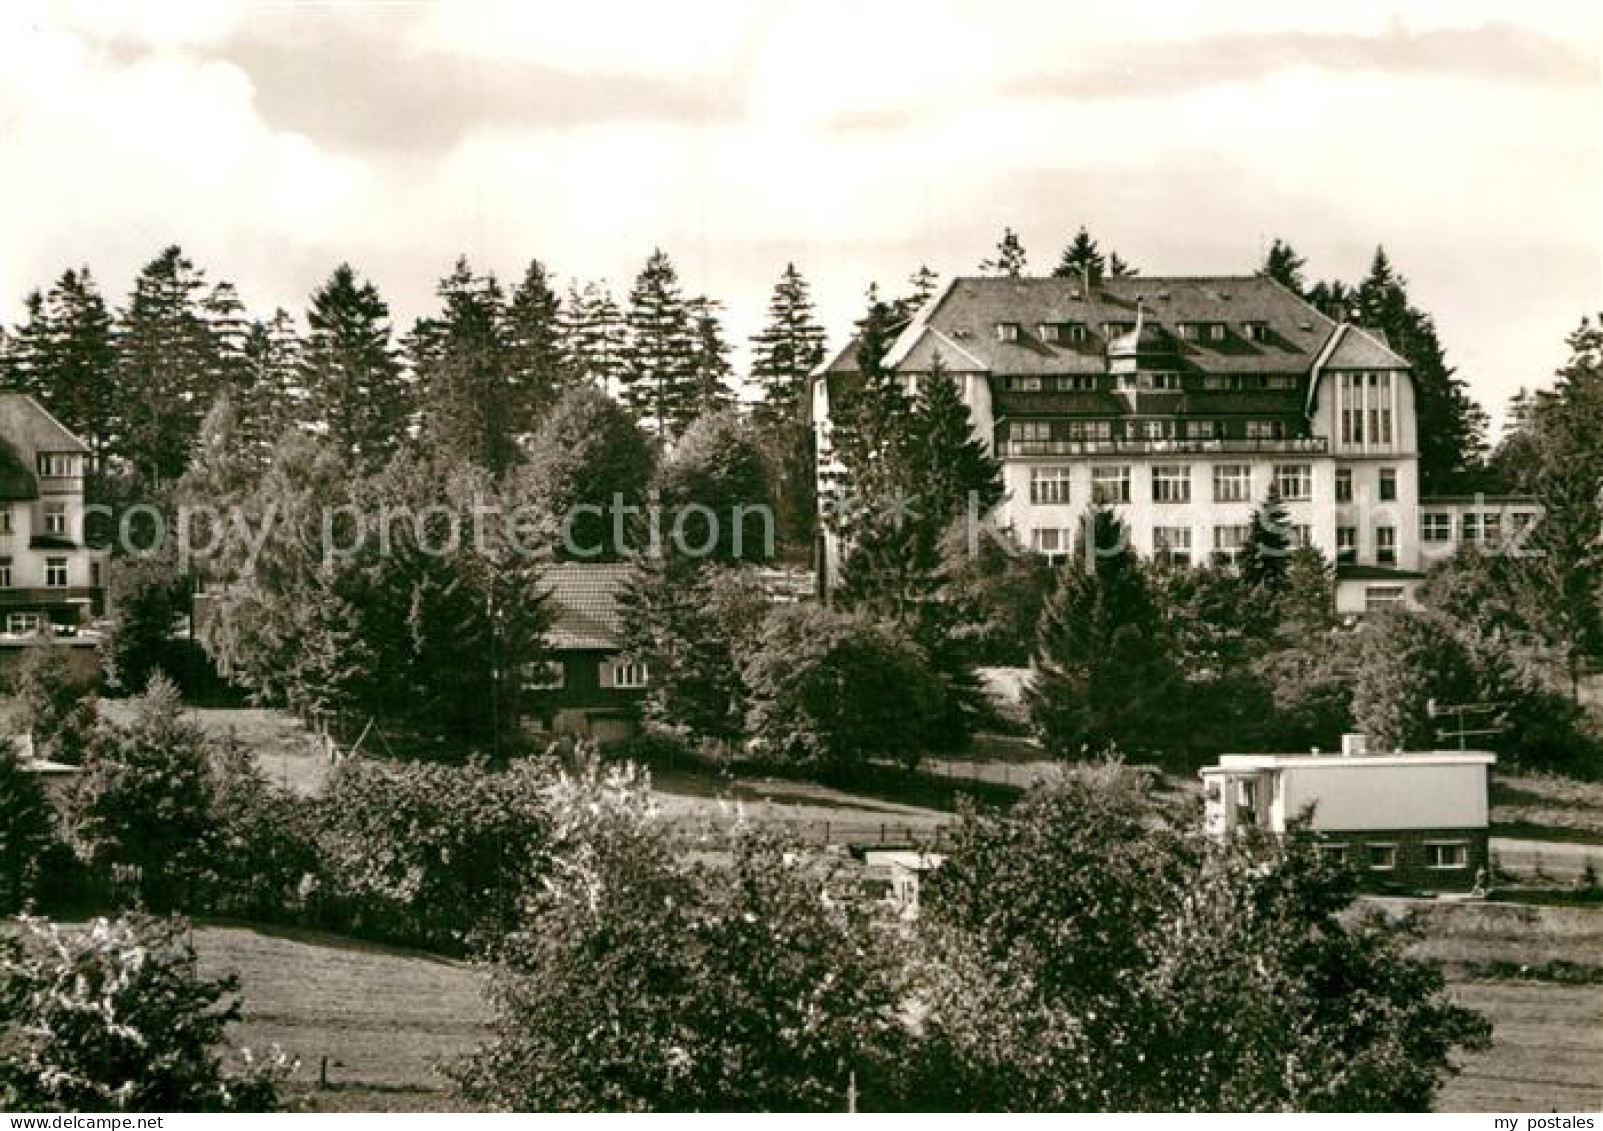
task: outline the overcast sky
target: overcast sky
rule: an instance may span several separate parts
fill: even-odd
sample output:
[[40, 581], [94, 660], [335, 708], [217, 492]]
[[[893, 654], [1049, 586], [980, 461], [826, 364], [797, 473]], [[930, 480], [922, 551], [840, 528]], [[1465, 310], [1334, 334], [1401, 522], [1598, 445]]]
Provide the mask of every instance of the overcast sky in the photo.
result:
[[1147, 273], [1247, 273], [1274, 235], [1291, 239], [1317, 276], [1358, 277], [1381, 242], [1439, 323], [1452, 360], [1494, 413], [1516, 386], [1547, 381], [1579, 316], [1603, 306], [1603, 40], [1595, 2], [1299, 3], [868, 0], [437, 3], [7, 3], [0, 7], [0, 319], [14, 323], [23, 294], [86, 261], [118, 302], [141, 264], [175, 241], [215, 277], [235, 281], [252, 310], [294, 309], [341, 259], [375, 279], [403, 325], [428, 308], [435, 283], [460, 253], [508, 278], [537, 256], [561, 277], [608, 278], [621, 294], [654, 245], [676, 259], [688, 289], [724, 299], [736, 338], [756, 329], [774, 277], [792, 259], [812, 282], [833, 342], [842, 336], [870, 279], [895, 287], [922, 261], [946, 275], [972, 271], [1008, 223], [1021, 233], [1034, 271], [1045, 272], [1080, 223]]

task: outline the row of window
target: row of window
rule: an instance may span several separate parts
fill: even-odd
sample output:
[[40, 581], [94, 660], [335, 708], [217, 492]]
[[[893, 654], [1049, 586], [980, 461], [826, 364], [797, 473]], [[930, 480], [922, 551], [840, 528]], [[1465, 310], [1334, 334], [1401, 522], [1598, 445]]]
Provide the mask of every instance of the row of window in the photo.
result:
[[1338, 403], [1341, 407], [1340, 422], [1342, 443], [1346, 445], [1390, 445], [1393, 441], [1392, 392], [1392, 374], [1372, 373], [1340, 373], [1338, 384]]
[[[598, 682], [601, 687], [629, 690], [646, 688], [650, 679], [647, 666], [641, 663], [621, 660], [602, 662], [598, 670]], [[525, 666], [523, 670], [524, 687], [529, 690], [557, 690], [566, 687], [566, 667], [561, 661], [552, 660]]]
[[[1151, 468], [1151, 497], [1155, 503], [1184, 504], [1192, 502], [1192, 469], [1190, 465], [1156, 465]], [[1032, 503], [1044, 505], [1071, 503], [1071, 466], [1056, 465], [1031, 467], [1030, 495]], [[1212, 474], [1214, 502], [1250, 502], [1252, 487], [1252, 464], [1214, 464]], [[1091, 468], [1093, 502], [1105, 505], [1130, 503], [1131, 468], [1127, 466], [1095, 466]], [[1288, 501], [1305, 501], [1312, 498], [1313, 470], [1309, 463], [1277, 464], [1274, 469], [1274, 481], [1281, 497]]]
[[[47, 588], [64, 588], [68, 586], [68, 559], [64, 557], [47, 557], [45, 561], [44, 582]], [[12, 564], [9, 559], [0, 559], [0, 589], [8, 589], [13, 587], [13, 577]]]
[[55, 453], [39, 452], [36, 457], [36, 466], [38, 475], [43, 478], [70, 478], [80, 474], [80, 456], [72, 453]]
[[1091, 440], [1133, 439], [1142, 440], [1215, 440], [1229, 438], [1244, 438], [1252, 440], [1284, 440], [1290, 437], [1291, 429], [1285, 420], [1248, 420], [1240, 422], [1240, 428], [1229, 427], [1239, 422], [1203, 419], [1176, 420], [1172, 417], [1120, 421], [1116, 429], [1114, 421], [1105, 419], [1067, 420], [1017, 420], [1010, 423], [1007, 438], [1016, 441]]
[[[1396, 501], [1398, 489], [1397, 469], [1383, 466], [1378, 473], [1378, 499], [1382, 502]], [[1335, 480], [1335, 502], [1340, 503], [1352, 503], [1354, 496], [1354, 484], [1352, 468], [1337, 468]]]
[[[1157, 526], [1152, 529], [1152, 546], [1154, 558], [1162, 563], [1177, 566], [1190, 566], [1193, 561], [1193, 529], [1188, 526]], [[1212, 560], [1222, 564], [1234, 563], [1251, 537], [1251, 524], [1227, 524], [1212, 527]], [[1073, 550], [1075, 532], [1073, 528], [1035, 528], [1031, 534], [1032, 549], [1048, 556], [1066, 554]], [[1311, 544], [1311, 525], [1294, 524], [1286, 528], [1293, 547], [1305, 547]]]
[[[1043, 322], [1036, 324], [1036, 334], [1041, 341], [1054, 344], [1082, 344], [1089, 340], [1090, 330], [1085, 322]], [[1230, 324], [1223, 322], [1199, 322], [1188, 321], [1176, 323], [1175, 332], [1181, 340], [1223, 342], [1230, 337]], [[1240, 334], [1245, 340], [1257, 343], [1268, 342], [1271, 330], [1266, 322], [1253, 320], [1240, 323]], [[996, 339], [1005, 342], [1018, 342], [1023, 334], [1022, 324], [1015, 322], [998, 322], [995, 327]], [[1105, 321], [1100, 324], [1101, 335], [1109, 340], [1134, 330], [1134, 321]]]
[[[1174, 565], [1190, 565], [1193, 560], [1193, 536], [1191, 526], [1153, 527], [1153, 553], [1158, 559]], [[1250, 537], [1250, 524], [1224, 524], [1212, 527], [1212, 548], [1214, 561], [1232, 562]], [[1075, 528], [1034, 528], [1031, 533], [1031, 548], [1048, 555], [1068, 554], [1074, 548]], [[1382, 566], [1395, 566], [1397, 562], [1397, 529], [1389, 525], [1377, 525], [1374, 529], [1375, 563]], [[1341, 564], [1354, 563], [1358, 555], [1358, 527], [1340, 525], [1337, 529], [1336, 561]], [[1312, 544], [1311, 526], [1306, 524], [1290, 524], [1287, 530], [1292, 546], [1305, 547]]]
[[[1502, 512], [1465, 512], [1460, 517], [1461, 540], [1467, 543], [1498, 544], [1504, 537]], [[1454, 515], [1446, 512], [1423, 512], [1420, 517], [1422, 541], [1429, 543], [1448, 543], [1454, 540]], [[1509, 516], [1509, 523], [1515, 534], [1526, 527], [1535, 517], [1529, 512], [1512, 512]]]
[[[1467, 842], [1455, 841], [1451, 842], [1428, 842], [1423, 846], [1426, 868], [1441, 870], [1465, 869], [1469, 864], [1469, 847]], [[1370, 871], [1393, 871], [1397, 868], [1398, 844], [1381, 842], [1363, 844], [1363, 862]], [[1317, 845], [1318, 850], [1323, 857], [1339, 864], [1357, 863], [1353, 855], [1353, 846], [1337, 842], [1327, 842]]]
[[1116, 380], [1092, 374], [1046, 376], [1009, 376], [1002, 378], [1002, 388], [1008, 392], [1063, 392], [1092, 391], [1113, 386], [1130, 387], [1129, 381], [1135, 380], [1135, 387], [1156, 390], [1171, 390], [1190, 389], [1208, 391], [1297, 390], [1301, 379], [1292, 374], [1247, 375], [1239, 374], [1211, 374], [1187, 377], [1171, 372], [1148, 371], [1135, 374], [1122, 374]]
[[[68, 532], [66, 503], [62, 501], [47, 500], [42, 504], [44, 534], [65, 537]], [[14, 533], [12, 508], [0, 508], [0, 535], [9, 535]]]

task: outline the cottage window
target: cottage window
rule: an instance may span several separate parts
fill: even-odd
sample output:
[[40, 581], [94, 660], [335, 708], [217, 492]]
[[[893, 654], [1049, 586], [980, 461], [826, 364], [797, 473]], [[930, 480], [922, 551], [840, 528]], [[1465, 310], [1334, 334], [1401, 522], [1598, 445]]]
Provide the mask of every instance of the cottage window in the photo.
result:
[[68, 478], [76, 474], [76, 457], [69, 453], [41, 453], [36, 456], [36, 465], [39, 476], [45, 478]]
[[67, 523], [65, 502], [59, 501], [49, 501], [44, 504], [43, 512], [44, 516], [44, 530], [47, 535], [62, 536], [66, 534]]
[[524, 687], [529, 690], [552, 690], [564, 688], [566, 681], [566, 666], [560, 661], [550, 661], [524, 663], [522, 670]]
[[1269, 335], [1269, 328], [1267, 323], [1254, 321], [1243, 323], [1243, 330], [1247, 340], [1256, 343], [1263, 343], [1268, 341]]
[[29, 635], [39, 631], [42, 625], [42, 619], [41, 614], [34, 612], [12, 612], [7, 615], [6, 624], [6, 632], [11, 635]]
[[1011, 377], [1006, 380], [1009, 391], [1020, 392], [1039, 392], [1042, 388], [1041, 378], [1037, 376], [1030, 377]]
[[1365, 588], [1365, 611], [1371, 613], [1382, 611], [1400, 606], [1404, 600], [1404, 589], [1400, 586], [1370, 586]]
[[[649, 675], [646, 665], [635, 662], [617, 661], [609, 665], [611, 677], [610, 686], [620, 689], [639, 689], [647, 686]], [[607, 685], [605, 679], [602, 685]]]
[[1073, 529], [1037, 528], [1031, 531], [1031, 547], [1033, 551], [1054, 558], [1069, 553], [1072, 548]]
[[1351, 468], [1339, 468], [1335, 474], [1335, 502], [1340, 503], [1351, 503], [1353, 499], [1353, 474]]
[[1425, 845], [1425, 859], [1427, 868], [1448, 870], [1466, 868], [1468, 863], [1468, 845], [1464, 842], [1432, 842]]
[[66, 557], [51, 557], [46, 559], [45, 581], [46, 587], [59, 588], [66, 587], [68, 583], [68, 565]]
[[1379, 474], [1379, 500], [1383, 502], [1397, 501], [1397, 472], [1395, 468], [1381, 468]]
[[1018, 323], [1008, 322], [998, 322], [996, 326], [996, 336], [999, 341], [1006, 342], [1018, 342], [1020, 328]]
[[1222, 342], [1226, 339], [1227, 333], [1227, 328], [1225, 324], [1221, 323], [1214, 323], [1209, 325], [1208, 330], [1208, 336], [1210, 341], [1215, 342]]
[[9, 558], [0, 562], [0, 589], [8, 589], [12, 587], [12, 566]]
[[1397, 860], [1397, 845], [1390, 843], [1371, 843], [1366, 846], [1368, 868], [1373, 871], [1395, 871]]
[[1340, 526], [1337, 530], [1337, 544], [1336, 557], [1338, 563], [1351, 563], [1356, 560], [1357, 552], [1357, 541], [1358, 529], [1353, 526]]
[[1214, 560], [1220, 564], [1234, 563], [1239, 557], [1250, 536], [1250, 526], [1242, 524], [1231, 524], [1213, 527], [1213, 538]]

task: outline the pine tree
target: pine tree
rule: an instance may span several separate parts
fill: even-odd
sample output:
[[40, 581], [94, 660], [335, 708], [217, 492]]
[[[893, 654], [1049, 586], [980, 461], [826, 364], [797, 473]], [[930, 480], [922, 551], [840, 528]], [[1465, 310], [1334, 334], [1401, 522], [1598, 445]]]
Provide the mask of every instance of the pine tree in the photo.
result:
[[1302, 272], [1306, 264], [1306, 259], [1297, 254], [1293, 247], [1279, 238], [1275, 238], [1266, 254], [1265, 260], [1257, 273], [1261, 276], [1272, 279], [1298, 295], [1303, 297], [1305, 284]]
[[1018, 236], [1011, 227], [1005, 227], [1004, 232], [998, 243], [994, 257], [983, 260], [977, 267], [981, 272], [992, 275], [1017, 278], [1024, 274], [1027, 263], [1026, 253]]
[[807, 282], [793, 264], [787, 264], [774, 288], [769, 306], [767, 323], [761, 332], [752, 338], [751, 378], [764, 390], [760, 415], [766, 418], [788, 419], [798, 416], [804, 410], [808, 378], [823, 360], [826, 333], [817, 321]]
[[116, 358], [112, 335], [112, 318], [88, 268], [65, 271], [45, 296], [35, 292], [26, 301], [28, 320], [14, 337], [8, 386], [30, 394], [90, 446], [90, 492], [95, 493], [96, 476], [110, 436], [117, 430], [113, 389]]
[[549, 275], [539, 260], [531, 260], [520, 283], [513, 291], [505, 314], [510, 388], [510, 428], [515, 437], [530, 438], [541, 419], [571, 383], [571, 370], [564, 355], [562, 303], [551, 286]]
[[1033, 726], [1048, 749], [1059, 757], [1084, 756], [1112, 744], [1127, 752], [1165, 751], [1182, 747], [1185, 740], [1174, 723], [1179, 681], [1141, 562], [1132, 549], [1122, 521], [1110, 511], [1094, 507], [1085, 513], [1076, 552], [1061, 574], [1042, 618], [1032, 680], [1026, 698]]
[[116, 325], [117, 394], [123, 426], [108, 444], [108, 455], [131, 471], [135, 482], [148, 489], [171, 481], [181, 475], [200, 420], [215, 395], [221, 354], [204, 302], [207, 295], [205, 276], [177, 247], [169, 247], [142, 269]]
[[571, 285], [563, 309], [562, 337], [566, 365], [576, 382], [587, 383], [610, 396], [616, 394], [623, 383], [627, 361], [627, 334], [622, 312], [606, 284], [593, 282], [585, 285], [582, 291]]
[[662, 442], [671, 440], [694, 418], [696, 401], [692, 366], [695, 349], [691, 317], [676, 270], [668, 256], [660, 248], [653, 251], [633, 286], [625, 319], [628, 333], [627, 361], [622, 392], [623, 400]]
[[781, 542], [795, 552], [810, 546], [817, 514], [817, 491], [813, 432], [808, 419], [808, 381], [824, 359], [825, 333], [817, 321], [806, 281], [792, 262], [787, 264], [774, 288], [769, 306], [767, 325], [752, 340], [751, 378], [762, 390], [762, 399], [754, 410], [770, 456], [770, 471], [779, 510]]
[[1395, 272], [1382, 247], [1377, 249], [1369, 274], [1357, 291], [1357, 304], [1363, 324], [1383, 331], [1391, 348], [1410, 364], [1414, 384], [1420, 487], [1423, 494], [1439, 493], [1462, 486], [1482, 468], [1486, 446], [1487, 415], [1468, 394], [1466, 383], [1447, 365], [1432, 317], [1410, 303], [1406, 280]]
[[251, 330], [251, 322], [233, 284], [222, 281], [214, 286], [202, 301], [202, 315], [210, 331], [213, 344], [212, 365], [203, 393], [208, 397], [208, 405], [224, 392], [237, 396], [248, 379], [246, 350]]
[[1139, 276], [1140, 270], [1127, 262], [1116, 252], [1109, 252], [1107, 269], [1109, 278], [1125, 278]]
[[1579, 682], [1585, 658], [1603, 654], [1603, 543], [1598, 533], [1603, 527], [1603, 384], [1603, 320], [1596, 323], [1586, 318], [1568, 340], [1572, 358], [1559, 371], [1555, 390], [1539, 396], [1531, 419], [1537, 468], [1534, 485], [1545, 512], [1529, 539], [1528, 556], [1522, 560], [1521, 587], [1530, 622], [1564, 654], [1573, 697], [1579, 698]]
[[1239, 564], [1240, 576], [1250, 584], [1278, 593], [1283, 586], [1292, 549], [1288, 517], [1277, 484], [1271, 483], [1263, 503], [1252, 514], [1248, 538], [1242, 549]]
[[302, 379], [308, 395], [308, 417], [354, 468], [371, 470], [381, 466], [405, 439], [412, 414], [412, 393], [392, 348], [389, 309], [372, 283], [360, 279], [348, 264], [341, 264], [314, 294], [307, 319], [309, 328], [302, 357]]
[[441, 281], [437, 292], [444, 304], [438, 317], [421, 320], [408, 342], [411, 365], [421, 390], [421, 423], [423, 436], [439, 451], [499, 474], [509, 466], [516, 452], [514, 397], [503, 292], [493, 275], [476, 276], [465, 258], [459, 258], [451, 275]]
[[689, 387], [692, 399], [689, 420], [693, 420], [722, 411], [735, 403], [735, 395], [731, 384], [734, 378], [733, 366], [730, 360], [731, 348], [725, 336], [719, 313], [722, 305], [716, 300], [703, 296], [688, 301], [686, 307], [691, 326], [691, 376]]
[[306, 393], [301, 383], [302, 367], [302, 343], [292, 316], [279, 308], [269, 320], [252, 324], [244, 345], [244, 380], [236, 398], [238, 442], [258, 469], [265, 469], [277, 444], [284, 433], [303, 424]]
[[939, 288], [939, 275], [926, 264], [922, 264], [909, 278], [908, 283], [910, 290], [908, 301], [909, 307], [914, 313], [923, 308], [936, 293]]
[[1107, 266], [1107, 260], [1085, 226], [1081, 226], [1073, 239], [1065, 248], [1053, 273], [1054, 277], [1080, 279], [1092, 285], [1100, 281]]

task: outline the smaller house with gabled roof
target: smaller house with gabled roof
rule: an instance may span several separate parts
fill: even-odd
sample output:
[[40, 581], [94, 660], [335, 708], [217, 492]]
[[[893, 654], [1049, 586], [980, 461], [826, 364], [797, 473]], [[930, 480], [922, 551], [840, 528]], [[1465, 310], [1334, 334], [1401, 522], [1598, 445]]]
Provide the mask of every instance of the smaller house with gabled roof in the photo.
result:
[[552, 623], [547, 635], [548, 659], [527, 672], [525, 684], [532, 706], [531, 715], [546, 732], [581, 735], [605, 741], [633, 735], [650, 675], [643, 666], [622, 656], [622, 625], [618, 597], [636, 569], [628, 563], [568, 563], [553, 564], [541, 578], [548, 588]]
[[67, 632], [84, 625], [104, 610], [106, 557], [86, 544], [84, 482], [89, 447], [28, 394], [0, 392], [0, 642], [25, 640], [50, 627]]

